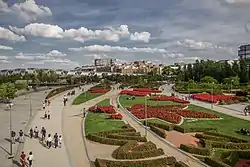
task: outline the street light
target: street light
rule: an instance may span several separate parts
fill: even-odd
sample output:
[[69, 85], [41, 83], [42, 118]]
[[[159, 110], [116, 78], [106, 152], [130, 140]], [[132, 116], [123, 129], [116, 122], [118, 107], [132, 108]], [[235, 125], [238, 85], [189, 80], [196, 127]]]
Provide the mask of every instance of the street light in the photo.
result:
[[147, 137], [147, 97], [149, 97], [148, 93], [145, 97], [145, 137]]
[[9, 105], [10, 112], [9, 113], [9, 120], [10, 126], [9, 124], [10, 128], [10, 155], [14, 154], [13, 153], [12, 142], [12, 109], [13, 103], [11, 102], [7, 105]]
[[233, 84], [232, 86], [234, 80], [231, 80], [231, 91], [230, 91], [232, 95], [232, 88]]
[[211, 97], [211, 109], [213, 109], [213, 90], [214, 82], [212, 82], [212, 86]]
[[29, 114], [31, 118], [32, 116], [32, 106], [31, 97], [31, 93], [29, 96]]

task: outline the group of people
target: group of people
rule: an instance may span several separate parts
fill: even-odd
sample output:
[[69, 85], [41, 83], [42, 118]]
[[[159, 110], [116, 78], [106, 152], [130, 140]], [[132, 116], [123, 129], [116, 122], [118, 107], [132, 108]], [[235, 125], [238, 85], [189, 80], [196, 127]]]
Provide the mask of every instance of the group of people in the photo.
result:
[[64, 94], [63, 101], [65, 107], [67, 102], [68, 101], [68, 97], [65, 95]]
[[12, 130], [11, 133], [11, 140], [12, 144], [15, 144], [16, 140], [17, 141], [21, 143], [25, 142], [24, 141], [24, 133], [21, 129], [18, 134], [18, 136], [15, 131]]
[[250, 110], [248, 106], [247, 105], [244, 109], [244, 111], [243, 111], [245, 116], [248, 116], [250, 112]]
[[[27, 167], [32, 167], [34, 157], [32, 152], [30, 151], [27, 157], [27, 161], [26, 160], [26, 154], [24, 152], [23, 150], [20, 156], [21, 166], [24, 167], [29, 166]], [[28, 161], [28, 164], [27, 162]]]

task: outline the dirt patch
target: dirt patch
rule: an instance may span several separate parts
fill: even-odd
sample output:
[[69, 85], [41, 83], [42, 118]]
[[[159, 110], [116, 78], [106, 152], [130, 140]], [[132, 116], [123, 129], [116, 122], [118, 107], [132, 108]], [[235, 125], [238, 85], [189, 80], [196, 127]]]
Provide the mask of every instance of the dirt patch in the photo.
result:
[[236, 163], [235, 167], [250, 167], [250, 160], [240, 160]]
[[180, 147], [181, 144], [189, 145], [191, 146], [198, 147], [199, 145], [200, 140], [199, 139], [194, 137], [195, 133], [184, 133], [186, 134], [176, 131], [166, 131], [166, 135], [167, 135], [166, 139], [178, 147]]

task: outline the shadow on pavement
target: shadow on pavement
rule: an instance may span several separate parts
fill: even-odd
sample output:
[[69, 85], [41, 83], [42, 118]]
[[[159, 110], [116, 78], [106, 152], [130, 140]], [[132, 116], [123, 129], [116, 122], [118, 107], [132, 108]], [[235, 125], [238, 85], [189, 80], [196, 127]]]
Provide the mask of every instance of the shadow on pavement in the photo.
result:
[[12, 163], [18, 167], [21, 167], [21, 165], [17, 160], [13, 159], [12, 162]]
[[8, 141], [10, 144], [11, 140], [8, 138], [4, 138], [4, 140]]
[[0, 146], [1, 149], [5, 152], [10, 155], [10, 152], [6, 149], [4, 147]]
[[79, 117], [83, 118], [83, 113], [79, 113], [81, 114], [77, 114], [69, 116], [70, 117]]

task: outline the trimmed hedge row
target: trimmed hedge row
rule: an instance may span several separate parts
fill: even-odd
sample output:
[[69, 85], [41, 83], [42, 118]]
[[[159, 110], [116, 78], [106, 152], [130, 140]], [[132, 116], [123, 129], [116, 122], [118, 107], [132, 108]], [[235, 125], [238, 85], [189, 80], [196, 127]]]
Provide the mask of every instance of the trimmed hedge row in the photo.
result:
[[204, 134], [214, 136], [226, 138], [230, 140], [231, 142], [240, 143], [245, 143], [249, 142], [249, 141], [237, 138], [232, 136], [226, 135], [220, 133], [214, 132], [204, 132]]
[[147, 141], [146, 137], [138, 136], [127, 136], [125, 132], [123, 135], [117, 134], [108, 134], [106, 135], [108, 139], [109, 138], [119, 139], [126, 140], [135, 140], [139, 142], [147, 142]]
[[230, 167], [230, 166], [220, 161], [207, 157], [205, 159], [205, 163], [211, 166], [212, 167]]
[[224, 142], [213, 141], [209, 140], [202, 139], [200, 140], [203, 145], [208, 148], [217, 148], [232, 149], [245, 150], [250, 149], [250, 143], [240, 143]]
[[114, 161], [101, 159], [97, 158], [95, 162], [96, 167], [157, 167], [167, 165], [172, 165], [176, 163], [176, 161], [175, 157], [166, 157], [164, 158], [160, 158], [151, 160], [147, 160], [129, 161]]
[[211, 155], [213, 151], [212, 148], [206, 148], [194, 147], [182, 144], [180, 145], [180, 149], [182, 149], [184, 151], [188, 152], [192, 154], [204, 155], [209, 156]]
[[148, 122], [149, 127], [151, 125], [165, 130], [169, 131], [173, 130], [174, 127], [172, 125], [165, 123], [167, 124], [161, 123], [156, 123]]
[[133, 148], [132, 151], [146, 151], [158, 149], [157, 148], [156, 146], [153, 142], [149, 141], [148, 142], [141, 144]]
[[166, 135], [165, 130], [159, 128], [151, 125], [149, 125], [150, 129], [151, 130], [161, 137], [164, 138], [166, 138]]
[[66, 86], [54, 89], [50, 91], [46, 97], [46, 99], [48, 99], [58, 94], [63, 92], [74, 88], [80, 85], [72, 85], [70, 86]]
[[227, 158], [222, 159], [222, 161], [232, 166], [234, 166], [239, 160], [240, 159], [250, 159], [250, 152], [249, 150], [245, 151], [242, 150], [238, 151], [231, 151], [229, 152], [229, 156], [225, 157]]
[[117, 145], [121, 146], [127, 143], [127, 140], [122, 140], [107, 138], [97, 133], [91, 133], [87, 135], [86, 138], [92, 141], [93, 141], [103, 144], [113, 145]]
[[120, 135], [134, 136], [141, 136], [140, 132], [122, 132], [120, 133], [116, 133]]
[[180, 132], [184, 133], [199, 132], [215, 131], [217, 131], [217, 129], [215, 128], [197, 128], [199, 127], [195, 128], [186, 128], [179, 126], [175, 125], [173, 129]]
[[138, 143], [137, 141], [128, 141], [127, 143], [122, 146], [118, 148], [112, 153], [112, 157], [116, 159], [139, 159], [143, 158], [154, 157], [159, 156], [164, 154], [163, 150], [161, 149], [157, 149], [145, 151], [130, 151], [139, 144]]
[[195, 136], [196, 138], [203, 139], [211, 140], [216, 141], [221, 141], [230, 142], [230, 139], [228, 138], [213, 136], [212, 135], [200, 134], [196, 133]]
[[183, 162], [182, 161], [178, 161], [177, 163], [176, 161], [175, 167], [190, 167], [187, 165]]

